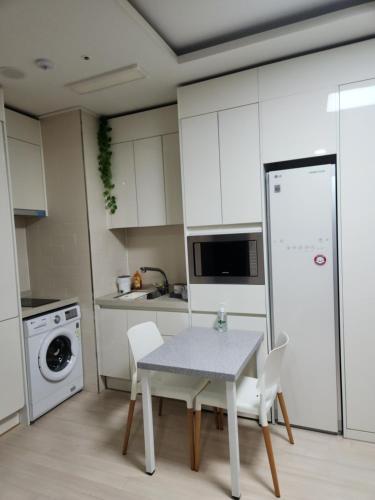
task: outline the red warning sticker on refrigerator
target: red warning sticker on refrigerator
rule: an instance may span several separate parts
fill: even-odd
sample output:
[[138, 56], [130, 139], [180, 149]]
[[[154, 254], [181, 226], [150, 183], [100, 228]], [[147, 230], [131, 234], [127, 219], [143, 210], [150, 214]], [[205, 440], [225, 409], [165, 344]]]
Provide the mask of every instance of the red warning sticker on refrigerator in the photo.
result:
[[323, 254], [319, 254], [314, 257], [314, 263], [319, 266], [324, 266], [322, 265], [326, 264], [327, 260], [326, 256], [322, 255]]

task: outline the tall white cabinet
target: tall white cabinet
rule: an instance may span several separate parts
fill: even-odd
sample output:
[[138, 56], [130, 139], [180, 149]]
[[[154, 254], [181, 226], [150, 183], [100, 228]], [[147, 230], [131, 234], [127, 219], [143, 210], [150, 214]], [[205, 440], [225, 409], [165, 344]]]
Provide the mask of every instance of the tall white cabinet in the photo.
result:
[[243, 224], [258, 224], [262, 222], [261, 177], [257, 70], [249, 70], [242, 72], [179, 88], [178, 93], [181, 143], [182, 172], [184, 191], [184, 210], [186, 226], [192, 228], [198, 227]]
[[[10, 193], [10, 182], [6, 148], [6, 139], [4, 123], [4, 111], [1, 103], [0, 110], [0, 273], [1, 277], [0, 282], [0, 395], [0, 434], [19, 422], [18, 412], [24, 405], [24, 393], [21, 336], [19, 314], [17, 276], [15, 258], [15, 249], [12, 207]], [[0, 88], [0, 101], [2, 104], [2, 92]]]
[[0, 122], [0, 223], [0, 229], [1, 233], [0, 244], [0, 298], [0, 322], [18, 316], [18, 302], [16, 278], [16, 271], [14, 259], [13, 232], [13, 215], [11, 209], [7, 166], [5, 144], [4, 127], [4, 123]]
[[374, 258], [375, 238], [375, 208], [374, 195], [375, 173], [375, 143], [374, 139], [375, 123], [375, 80], [369, 80], [354, 84], [343, 85], [340, 89], [340, 135], [341, 233], [341, 297], [344, 364], [345, 369], [344, 384], [346, 404], [346, 431], [348, 436], [375, 441], [375, 366], [374, 362], [375, 350], [375, 262]]

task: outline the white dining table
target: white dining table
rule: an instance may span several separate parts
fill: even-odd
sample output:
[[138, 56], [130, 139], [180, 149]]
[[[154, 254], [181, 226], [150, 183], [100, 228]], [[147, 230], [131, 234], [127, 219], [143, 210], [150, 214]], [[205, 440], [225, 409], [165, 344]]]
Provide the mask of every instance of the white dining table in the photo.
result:
[[226, 385], [231, 482], [232, 498], [240, 499], [240, 465], [236, 397], [236, 382], [252, 356], [256, 353], [263, 340], [264, 334], [260, 332], [241, 330], [229, 330], [225, 332], [219, 332], [212, 328], [193, 327], [185, 330], [140, 360], [137, 365], [142, 371], [141, 377], [145, 449], [145, 464], [146, 472], [151, 475], [155, 472], [155, 461], [154, 440], [152, 406], [150, 384], [150, 375], [152, 371], [156, 371], [197, 376], [211, 380], [222, 380]]

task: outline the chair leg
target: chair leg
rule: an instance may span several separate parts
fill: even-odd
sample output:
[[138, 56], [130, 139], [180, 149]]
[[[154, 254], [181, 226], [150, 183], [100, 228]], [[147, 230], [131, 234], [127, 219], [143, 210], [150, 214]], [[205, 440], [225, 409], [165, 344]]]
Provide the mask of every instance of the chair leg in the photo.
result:
[[192, 408], [187, 408], [188, 432], [189, 451], [190, 455], [190, 462], [191, 470], [195, 470], [195, 462], [194, 457], [195, 453], [194, 440], [194, 413]]
[[158, 415], [161, 416], [162, 416], [163, 404], [163, 399], [161, 396], [159, 399], [159, 404]]
[[127, 454], [128, 443], [129, 441], [130, 433], [133, 417], [136, 400], [130, 400], [128, 412], [127, 419], [125, 434], [123, 443], [122, 454], [125, 455]]
[[269, 426], [262, 427], [263, 435], [266, 447], [272, 478], [276, 497], [280, 497], [280, 491], [275, 462], [274, 457]]
[[289, 441], [292, 444], [294, 444], [294, 440], [288, 414], [286, 406], [284, 397], [282, 392], [281, 392], [277, 394], [279, 403], [286, 427], [288, 435]]
[[195, 411], [194, 442], [195, 454], [195, 471], [199, 472], [200, 462], [200, 443], [201, 421], [201, 411], [199, 410], [200, 411]]

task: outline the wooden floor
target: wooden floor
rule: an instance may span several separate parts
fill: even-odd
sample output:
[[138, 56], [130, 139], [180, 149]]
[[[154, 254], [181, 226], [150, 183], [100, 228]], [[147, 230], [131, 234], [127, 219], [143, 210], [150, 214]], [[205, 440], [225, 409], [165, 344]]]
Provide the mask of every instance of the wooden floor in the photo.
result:
[[[230, 483], [227, 430], [217, 432], [212, 414], [204, 414], [202, 420], [202, 457], [200, 473], [192, 472], [188, 465], [186, 415], [183, 404], [165, 400], [162, 417], [155, 416], [157, 470], [153, 476], [145, 475], [143, 465], [143, 438], [141, 404], [137, 402], [134, 418], [134, 431], [130, 439], [128, 456], [121, 456], [122, 435], [128, 404], [128, 394], [114, 391], [106, 391], [100, 395], [84, 392], [75, 396], [36, 422], [29, 428], [17, 428], [0, 437], [0, 500], [86, 499], [183, 500], [193, 499], [216, 500], [228, 498]], [[292, 446], [288, 443], [284, 426], [272, 426], [271, 430], [279, 474], [282, 498], [290, 500], [375, 500], [375, 445], [348, 440], [338, 437], [294, 429], [296, 445]], [[239, 423], [242, 499], [260, 500], [273, 498], [271, 478], [261, 433], [256, 422], [240, 419]]]

